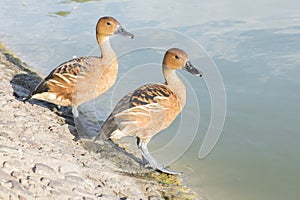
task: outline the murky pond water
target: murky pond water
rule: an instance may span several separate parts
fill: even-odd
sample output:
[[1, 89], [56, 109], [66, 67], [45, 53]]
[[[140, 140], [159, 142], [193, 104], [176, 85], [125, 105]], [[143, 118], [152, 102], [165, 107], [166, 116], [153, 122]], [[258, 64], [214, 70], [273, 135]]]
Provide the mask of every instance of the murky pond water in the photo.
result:
[[[200, 79], [184, 72], [180, 73], [188, 87], [188, 99], [184, 112], [171, 127], [155, 138], [149, 147], [161, 162], [170, 163], [172, 168], [184, 172], [183, 179], [201, 195], [209, 199], [228, 199], [232, 200], [249, 199], [298, 199], [300, 195], [299, 187], [300, 183], [300, 130], [299, 126], [300, 96], [300, 2], [295, 0], [269, 0], [244, 2], [235, 0], [215, 1], [155, 1], [133, 1], [51, 0], [44, 1], [32, 0], [15, 1], [1, 0], [0, 5], [0, 40], [13, 50], [36, 70], [45, 75], [58, 64], [75, 56], [100, 54], [95, 38], [95, 24], [100, 16], [111, 15], [118, 19], [125, 28], [133, 32], [136, 36], [135, 40], [130, 40], [116, 36], [112, 40], [112, 44], [120, 57], [120, 71], [118, 83], [104, 96], [96, 100], [96, 108], [107, 113], [120, 97], [129, 91], [146, 82], [163, 82], [160, 66], [164, 50], [175, 46], [185, 49], [191, 56], [191, 61], [208, 76]], [[216, 65], [224, 82], [227, 100], [226, 121], [220, 139], [211, 153], [203, 159], [199, 159], [199, 150], [209, 126], [212, 116], [218, 117], [218, 107], [211, 113], [212, 107], [211, 97], [213, 88], [212, 70]]]

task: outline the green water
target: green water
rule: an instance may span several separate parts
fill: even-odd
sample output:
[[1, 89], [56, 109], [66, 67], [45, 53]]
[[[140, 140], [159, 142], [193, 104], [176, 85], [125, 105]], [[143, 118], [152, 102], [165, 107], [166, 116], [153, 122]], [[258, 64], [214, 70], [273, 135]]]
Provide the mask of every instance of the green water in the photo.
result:
[[[104, 96], [96, 101], [96, 110], [104, 117], [121, 96], [140, 85], [149, 82], [163, 82], [160, 67], [164, 49], [175, 46], [185, 49], [191, 56], [191, 61], [208, 76], [201, 79], [190, 75], [184, 72], [180, 73], [188, 87], [188, 99], [183, 115], [179, 117], [171, 127], [153, 139], [149, 146], [155, 157], [162, 162], [171, 163], [172, 169], [184, 171], [183, 178], [186, 184], [194, 188], [200, 196], [211, 200], [226, 199], [230, 200], [251, 199], [267, 200], [282, 199], [299, 199], [300, 171], [300, 130], [299, 126], [300, 98], [300, 2], [295, 0], [270, 0], [242, 2], [237, 0], [215, 1], [136, 1], [111, 1], [47, 0], [42, 2], [35, 0], [12, 1], [2, 0], [0, 4], [0, 40], [38, 71], [46, 75], [57, 65], [75, 56], [99, 54], [94, 32], [97, 19], [105, 15], [111, 15], [118, 19], [124, 27], [134, 33], [136, 38], [132, 40], [115, 36], [112, 40], [112, 44], [120, 57], [120, 67], [119, 82]], [[210, 92], [213, 82], [211, 69], [216, 66], [220, 73], [226, 90], [226, 121], [220, 137], [214, 149], [204, 159], [199, 159], [199, 150], [207, 132], [212, 113], [212, 106]], [[214, 61], [215, 65], [210, 61], [209, 56]]]

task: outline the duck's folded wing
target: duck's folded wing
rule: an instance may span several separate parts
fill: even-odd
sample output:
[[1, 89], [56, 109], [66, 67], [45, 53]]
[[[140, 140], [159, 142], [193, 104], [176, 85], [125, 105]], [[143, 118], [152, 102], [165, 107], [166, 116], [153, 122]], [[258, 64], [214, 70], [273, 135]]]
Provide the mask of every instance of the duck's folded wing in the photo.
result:
[[74, 59], [69, 61], [62, 64], [53, 70], [36, 88], [31, 94], [30, 96], [40, 93], [52, 91], [51, 92], [59, 91], [64, 92], [68, 92], [72, 90], [73, 88], [74, 83], [80, 74], [82, 75], [87, 71], [86, 67], [78, 63], [79, 59], [75, 60]]
[[114, 114], [115, 122], [119, 124], [119, 129], [123, 131], [129, 132], [138, 129], [144, 129], [155, 128], [152, 126], [160, 126], [162, 123], [165, 117], [165, 111], [169, 108], [165, 108], [160, 105], [161, 104], [155, 103], [149, 103], [151, 104], [142, 105], [133, 107], [125, 110], [115, 115]]
[[55, 74], [69, 75], [73, 77], [77, 77], [80, 73], [87, 71], [87, 67], [84, 64], [83, 60], [87, 58], [83, 57], [82, 58], [78, 58], [70, 60], [64, 63], [63, 63], [53, 70], [45, 79], [45, 81], [52, 79]]
[[114, 109], [112, 113], [106, 121], [103, 126], [102, 132], [104, 132], [109, 138], [116, 129], [120, 130], [128, 135], [132, 135], [139, 130], [147, 130], [151, 132], [155, 132], [164, 128], [168, 122], [170, 115], [170, 107], [175, 107], [177, 111], [180, 107], [179, 102], [175, 94], [168, 88], [162, 84], [149, 84], [144, 86], [143, 86], [122, 98]]

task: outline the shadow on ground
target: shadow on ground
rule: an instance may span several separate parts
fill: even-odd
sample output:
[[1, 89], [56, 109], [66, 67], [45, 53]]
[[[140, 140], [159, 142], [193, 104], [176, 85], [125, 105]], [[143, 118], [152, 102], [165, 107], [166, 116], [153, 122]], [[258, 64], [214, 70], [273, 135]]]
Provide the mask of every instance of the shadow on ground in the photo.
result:
[[[34, 76], [33, 77], [31, 73], [19, 73], [21, 74], [16, 74], [11, 80], [10, 82], [12, 86], [14, 93], [13, 93], [16, 99], [20, 101], [21, 101], [30, 94], [30, 93], [38, 84], [42, 79], [38, 76], [38, 77]], [[66, 123], [70, 126], [74, 127], [75, 126], [72, 114], [71, 108], [69, 107], [58, 107], [57, 105], [47, 102], [34, 99], [30, 99], [28, 102], [32, 104], [38, 105], [42, 107], [46, 108], [52, 111], [61, 117], [63, 117], [65, 122]], [[70, 127], [70, 131], [72, 135], [77, 136], [76, 132], [74, 132], [74, 128]]]

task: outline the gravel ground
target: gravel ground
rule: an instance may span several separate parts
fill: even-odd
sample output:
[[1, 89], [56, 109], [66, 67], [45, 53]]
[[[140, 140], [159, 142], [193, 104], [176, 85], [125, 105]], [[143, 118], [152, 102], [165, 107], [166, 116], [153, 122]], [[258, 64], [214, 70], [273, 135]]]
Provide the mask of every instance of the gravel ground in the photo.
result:
[[180, 178], [147, 170], [140, 166], [138, 162], [121, 152], [104, 140], [99, 147], [99, 152], [88, 151], [79, 140], [74, 139], [74, 129], [71, 118], [59, 116], [51, 110], [49, 104], [37, 101], [33, 103], [23, 103], [19, 99], [29, 93], [40, 81], [40, 76], [30, 70], [26, 64], [22, 62], [0, 43], [0, 199], [108, 199], [196, 199], [195, 194], [181, 184]]

